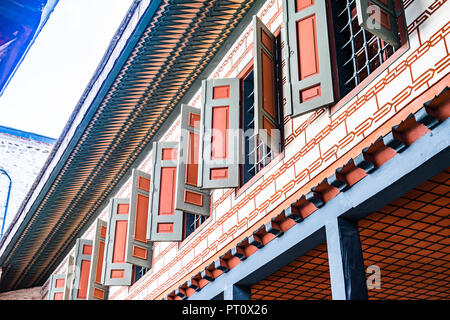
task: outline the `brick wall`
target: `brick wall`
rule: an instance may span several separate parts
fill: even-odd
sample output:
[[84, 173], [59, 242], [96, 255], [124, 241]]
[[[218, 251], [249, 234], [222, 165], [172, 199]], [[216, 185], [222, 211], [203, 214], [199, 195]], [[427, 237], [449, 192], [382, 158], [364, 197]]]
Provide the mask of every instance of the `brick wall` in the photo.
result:
[[[24, 137], [20, 136], [21, 132], [16, 135], [3, 132], [0, 127], [0, 168], [6, 171], [12, 180], [12, 184], [4, 232], [12, 220], [48, 156], [52, 148], [53, 144], [47, 142], [39, 141], [37, 135], [35, 140], [32, 134], [24, 135], [29, 137]], [[9, 183], [9, 179], [4, 174], [0, 174], [0, 229], [3, 222], [3, 218], [7, 196]]]

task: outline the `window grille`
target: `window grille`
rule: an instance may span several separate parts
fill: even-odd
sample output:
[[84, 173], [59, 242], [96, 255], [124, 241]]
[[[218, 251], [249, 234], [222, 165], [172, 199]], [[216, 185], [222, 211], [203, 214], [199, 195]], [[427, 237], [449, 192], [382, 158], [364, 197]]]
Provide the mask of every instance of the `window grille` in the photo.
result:
[[207, 218], [206, 216], [185, 213], [185, 237], [183, 238], [186, 238], [198, 228]]
[[355, 0], [332, 1], [333, 22], [336, 48], [337, 63], [338, 67], [340, 92], [342, 98], [366, 78], [395, 52], [395, 48], [359, 26], [356, 14], [356, 5]]
[[135, 272], [134, 279], [134, 283], [138, 281], [141, 278], [148, 272], [149, 268], [139, 267], [141, 266], [135, 266]]
[[243, 117], [244, 143], [244, 150], [245, 154], [243, 168], [243, 175], [242, 179], [244, 184], [250, 180], [254, 176], [263, 168], [273, 160], [273, 154], [270, 148], [264, 144], [255, 132], [254, 127], [254, 72], [252, 71], [242, 80], [243, 94]]

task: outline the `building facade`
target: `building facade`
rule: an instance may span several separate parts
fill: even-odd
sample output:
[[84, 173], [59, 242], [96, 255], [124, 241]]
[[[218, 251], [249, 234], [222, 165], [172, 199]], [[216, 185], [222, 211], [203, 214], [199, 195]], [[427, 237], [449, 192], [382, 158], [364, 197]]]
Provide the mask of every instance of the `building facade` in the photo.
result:
[[170, 299], [448, 299], [449, 283], [448, 221], [450, 181], [449, 160], [449, 42], [449, 4], [445, 0], [313, 1], [294, 0], [172, 1], [141, 1], [134, 2], [73, 114], [17, 220], [0, 243], [1, 291], [40, 286], [46, 289], [48, 299], [155, 300]]
[[4, 233], [14, 218], [20, 206], [49, 155], [55, 141], [54, 139], [23, 131], [2, 126], [0, 126], [0, 226], [1, 230], [0, 235]]

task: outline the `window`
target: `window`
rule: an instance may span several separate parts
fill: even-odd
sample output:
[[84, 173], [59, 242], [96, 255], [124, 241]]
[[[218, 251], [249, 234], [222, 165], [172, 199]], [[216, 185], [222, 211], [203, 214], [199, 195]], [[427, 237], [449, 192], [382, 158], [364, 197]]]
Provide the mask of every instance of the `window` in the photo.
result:
[[283, 49], [283, 56], [287, 69], [285, 89], [287, 108], [293, 117], [298, 116], [319, 108], [330, 106], [349, 93], [377, 70], [405, 43], [407, 38], [401, 1], [397, 0], [373, 0], [313, 1], [301, 0], [297, 1], [283, 0], [283, 14], [285, 26], [285, 34], [286, 43]]
[[74, 260], [74, 269], [72, 281], [70, 299], [73, 300], [83, 300], [87, 299], [88, 288], [90, 267], [91, 267], [93, 240], [79, 239], [76, 240], [76, 244]]
[[206, 189], [225, 188], [237, 188], [248, 182], [259, 172], [271, 162], [281, 149], [280, 102], [280, 79], [279, 74], [280, 64], [280, 42], [264, 24], [257, 17], [253, 16], [254, 58], [252, 62], [253, 68], [248, 67], [247, 72], [243, 71], [241, 77], [224, 79], [210, 79], [202, 81], [202, 111], [200, 136], [204, 137], [200, 142], [199, 181], [199, 186]]
[[243, 185], [256, 175], [264, 167], [273, 160], [273, 153], [270, 147], [265, 144], [259, 137], [255, 131], [255, 121], [254, 80], [254, 73], [253, 68], [241, 79], [242, 104], [241, 121], [244, 134], [244, 157], [241, 172], [241, 185]]
[[150, 269], [148, 268], [143, 267], [139, 266], [134, 266], [133, 275], [133, 283], [135, 283], [147, 273]]
[[184, 234], [183, 239], [186, 239], [191, 234], [204, 222], [205, 222], [208, 217], [206, 216], [198, 215], [189, 213], [185, 213], [184, 218]]
[[109, 206], [109, 215], [107, 232], [105, 242], [105, 247], [104, 260], [102, 266], [101, 283], [106, 286], [130, 286], [132, 279], [132, 273], [133, 265], [126, 262], [126, 256], [127, 234], [130, 202], [128, 198], [111, 198]]
[[244, 144], [243, 148], [244, 156], [243, 163], [241, 167], [241, 185], [245, 184], [272, 161], [274, 157], [281, 149], [281, 128], [279, 124], [282, 117], [280, 105], [281, 91], [279, 86], [280, 81], [280, 33], [276, 36], [272, 34], [262, 22], [255, 16], [253, 21], [254, 33], [254, 58], [251, 66], [244, 70], [241, 76], [241, 127], [244, 133]]
[[394, 54], [396, 50], [393, 46], [371, 33], [361, 27], [358, 22], [356, 0], [344, 0], [342, 1], [333, 1], [332, 8], [333, 22], [337, 64], [339, 79], [339, 87], [340, 97], [344, 96], [357, 86], [380, 66], [390, 57]]
[[106, 300], [108, 292], [108, 287], [103, 285], [101, 281], [101, 276], [103, 265], [105, 247], [106, 243], [107, 223], [100, 219], [96, 219], [95, 232], [93, 243], [92, 252], [92, 257], [89, 274], [89, 279], [87, 295], [87, 300]]
[[63, 300], [64, 295], [65, 281], [65, 274], [55, 274], [50, 277], [49, 291], [48, 296], [48, 300]]

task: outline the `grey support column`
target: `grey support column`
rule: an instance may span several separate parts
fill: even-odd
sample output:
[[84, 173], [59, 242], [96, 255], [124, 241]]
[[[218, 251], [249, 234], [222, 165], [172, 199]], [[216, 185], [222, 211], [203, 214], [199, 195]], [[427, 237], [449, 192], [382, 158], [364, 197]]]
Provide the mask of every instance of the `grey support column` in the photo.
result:
[[224, 300], [251, 300], [251, 291], [249, 286], [236, 285], [232, 285], [224, 289], [223, 296]]
[[333, 300], [367, 300], [368, 296], [362, 252], [358, 228], [356, 223], [342, 218], [337, 218], [336, 220], [326, 225], [326, 233], [332, 295]]

